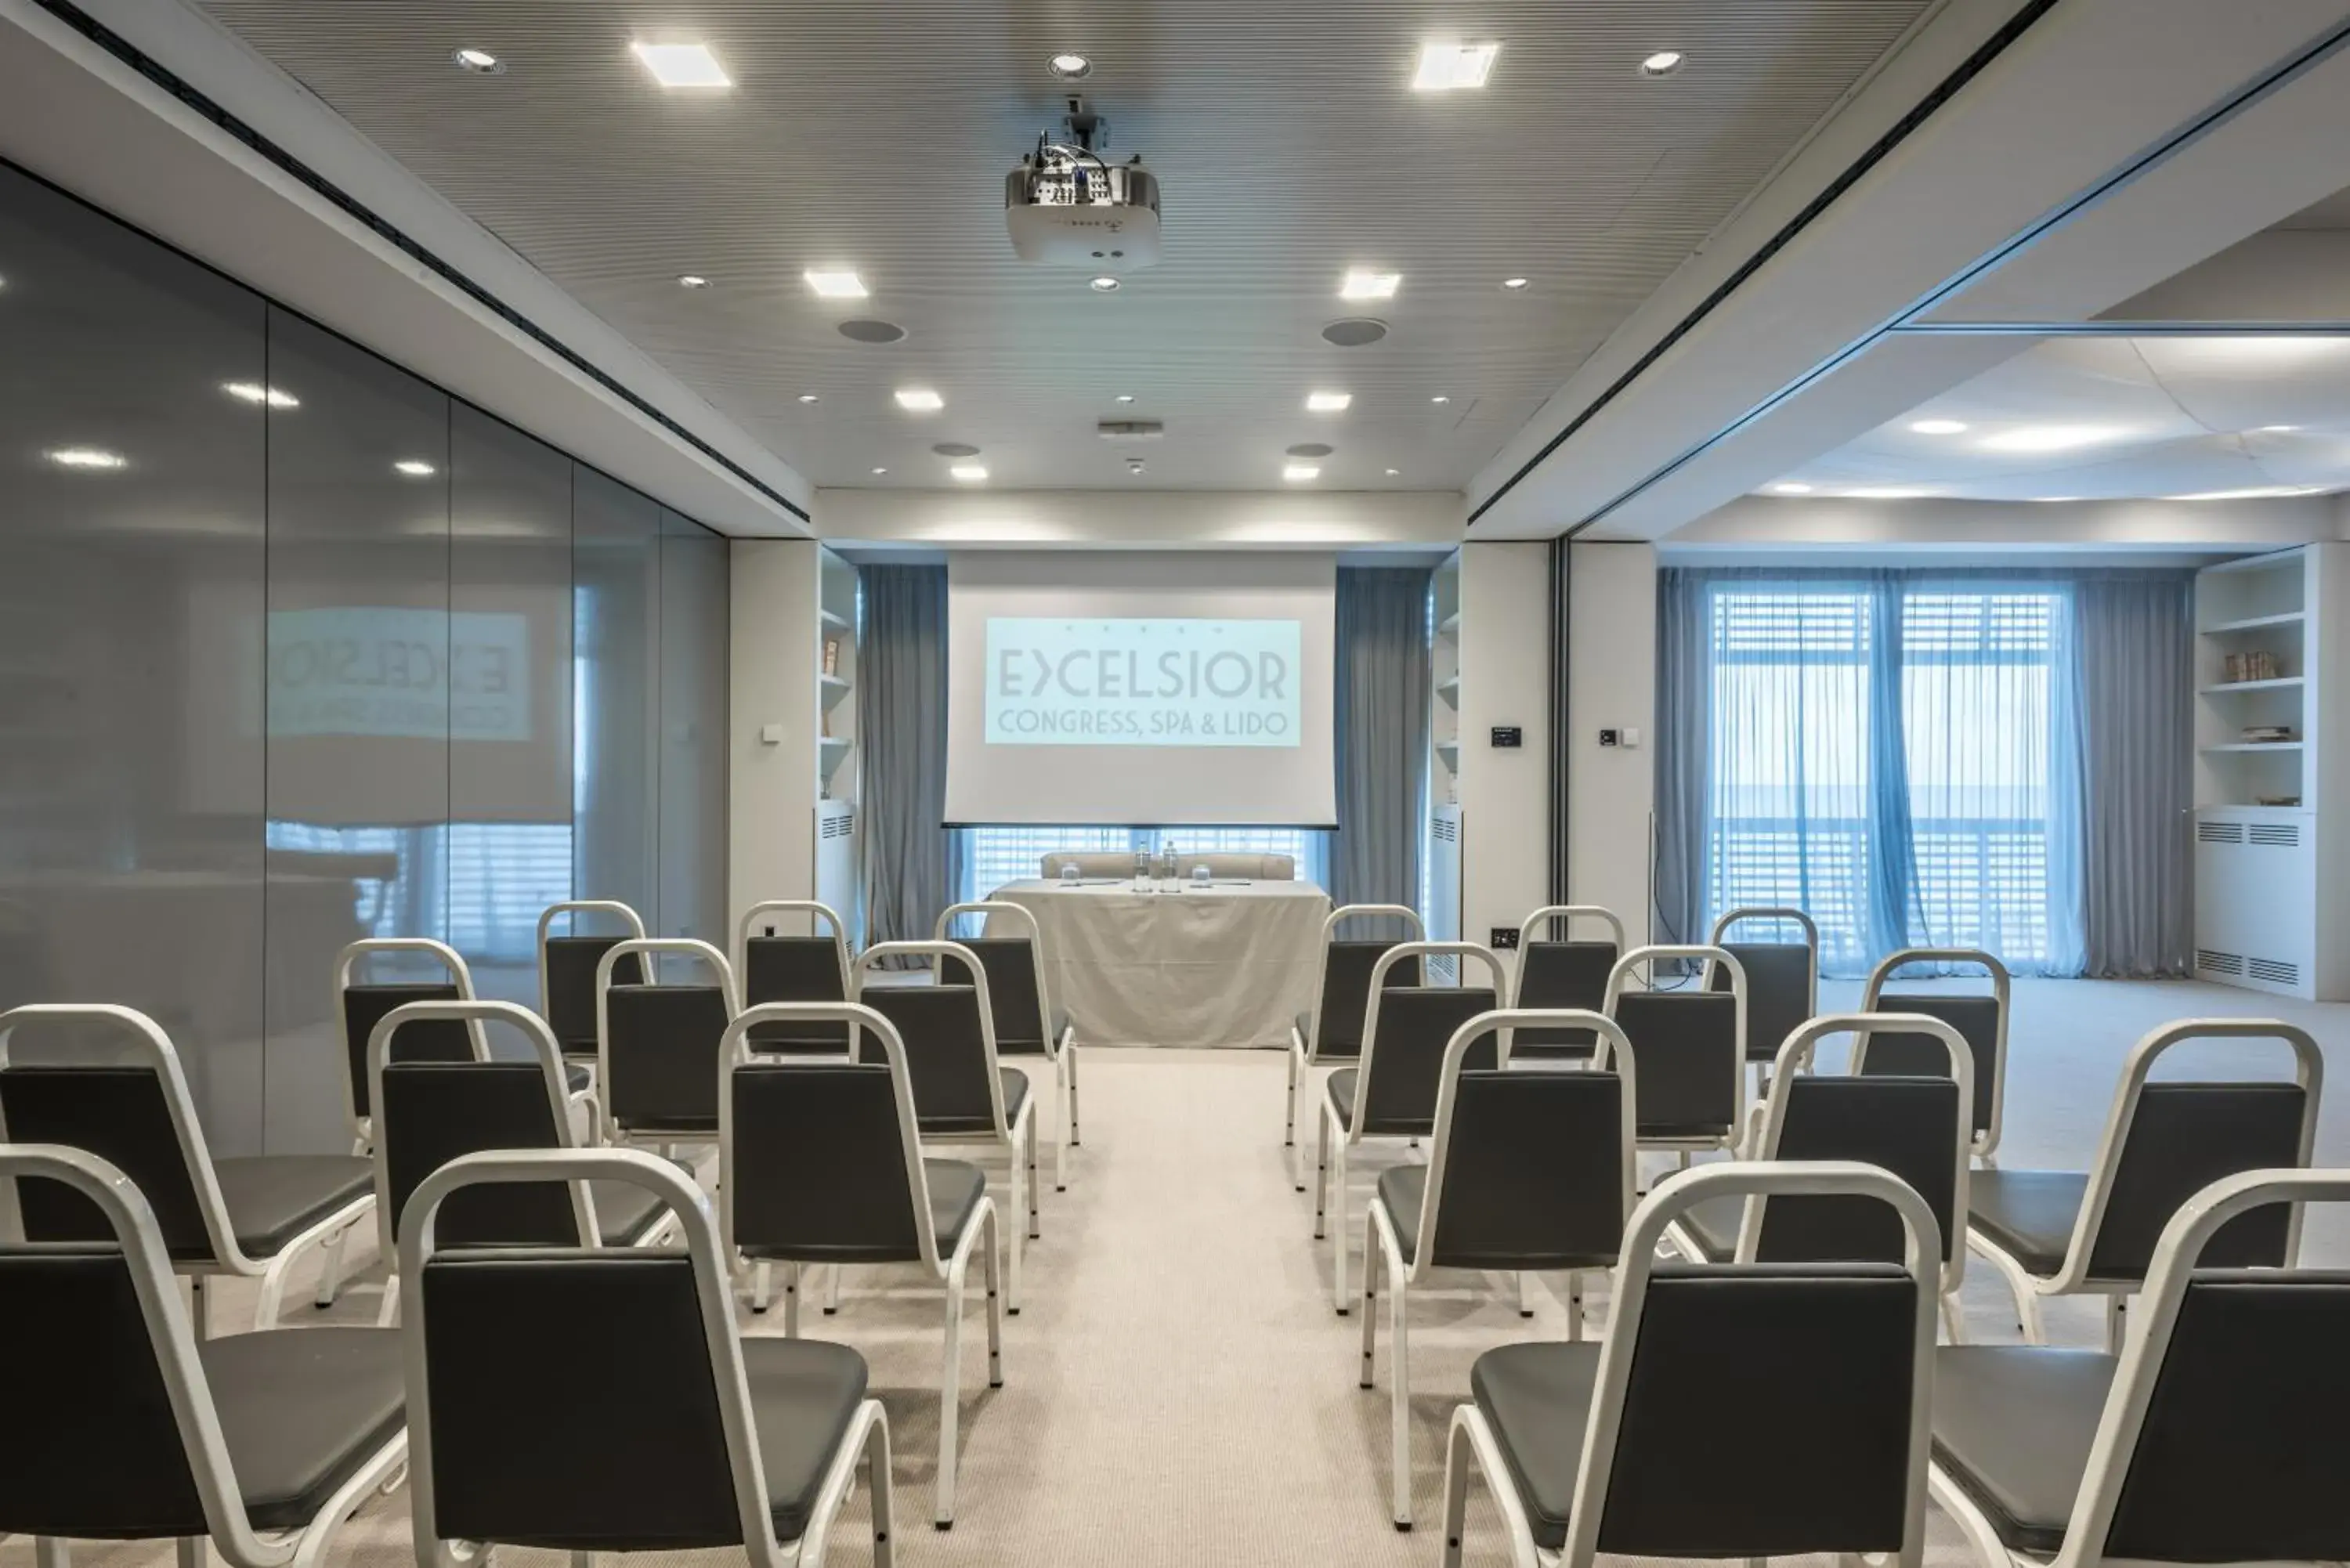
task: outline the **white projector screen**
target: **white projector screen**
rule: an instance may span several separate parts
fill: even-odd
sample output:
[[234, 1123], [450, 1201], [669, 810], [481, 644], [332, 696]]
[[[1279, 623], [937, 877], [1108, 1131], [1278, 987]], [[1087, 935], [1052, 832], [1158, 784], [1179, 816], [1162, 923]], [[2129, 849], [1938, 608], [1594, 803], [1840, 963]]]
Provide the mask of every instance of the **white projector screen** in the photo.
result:
[[1327, 555], [985, 552], [951, 555], [949, 740], [945, 817], [956, 824], [1335, 826], [1333, 721], [1335, 557]]

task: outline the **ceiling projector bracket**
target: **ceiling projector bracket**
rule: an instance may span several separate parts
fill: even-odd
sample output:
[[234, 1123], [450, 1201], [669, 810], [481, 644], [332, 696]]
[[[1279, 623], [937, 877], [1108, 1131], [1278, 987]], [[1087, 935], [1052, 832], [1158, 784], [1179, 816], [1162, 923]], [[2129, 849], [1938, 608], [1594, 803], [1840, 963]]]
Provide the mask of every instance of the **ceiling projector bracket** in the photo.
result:
[[1015, 253], [1024, 262], [1086, 267], [1097, 274], [1116, 274], [1152, 265], [1159, 259], [1159, 195], [1157, 177], [1143, 168], [1139, 155], [1116, 166], [1101, 156], [1109, 138], [1109, 126], [1083, 96], [1071, 95], [1063, 125], [1069, 140], [1055, 141], [1042, 132], [1035, 147], [1004, 180], [1007, 227]]

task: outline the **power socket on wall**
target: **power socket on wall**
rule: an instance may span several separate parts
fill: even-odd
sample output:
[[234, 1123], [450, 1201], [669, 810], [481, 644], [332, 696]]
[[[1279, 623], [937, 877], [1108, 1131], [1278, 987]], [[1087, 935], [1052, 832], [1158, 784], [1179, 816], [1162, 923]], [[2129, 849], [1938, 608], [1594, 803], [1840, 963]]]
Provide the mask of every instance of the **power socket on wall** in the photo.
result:
[[1512, 927], [1492, 927], [1490, 947], [1495, 950], [1513, 950], [1519, 948], [1521, 932], [1519, 928]]

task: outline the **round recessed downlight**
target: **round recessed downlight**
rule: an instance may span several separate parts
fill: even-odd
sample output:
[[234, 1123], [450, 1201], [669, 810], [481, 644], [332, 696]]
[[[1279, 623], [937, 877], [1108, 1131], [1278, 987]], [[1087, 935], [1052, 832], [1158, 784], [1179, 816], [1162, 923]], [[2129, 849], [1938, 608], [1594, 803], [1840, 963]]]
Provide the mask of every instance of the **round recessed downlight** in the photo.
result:
[[1513, 291], [1522, 290], [1528, 286], [1530, 280], [1523, 276], [1512, 276], [1503, 280], [1502, 286], [1505, 289]]
[[1115, 400], [1121, 404], [1131, 404], [1137, 400], [1135, 394], [1118, 394]]
[[1378, 342], [1388, 336], [1389, 329], [1386, 322], [1371, 317], [1349, 317], [1331, 322], [1321, 330], [1324, 338], [1335, 346], [1349, 348], [1366, 346]]
[[1392, 467], [1385, 469], [1386, 476], [1392, 477], [1396, 477], [1399, 476], [1399, 470]]
[[1061, 52], [1051, 57], [1047, 64], [1053, 75], [1064, 80], [1081, 79], [1090, 75], [1093, 69], [1093, 63], [1087, 56], [1072, 52]]
[[812, 405], [816, 403], [820, 400], [819, 394], [805, 393], [798, 396], [798, 401], [804, 405]]
[[1439, 394], [1431, 397], [1430, 400], [1432, 404], [1440, 405], [1448, 404], [1451, 400], [1449, 395]]
[[453, 52], [452, 60], [463, 69], [478, 74], [502, 74], [506, 68], [503, 61], [486, 51], [473, 47], [463, 47]]
[[1286, 456], [1305, 459], [1317, 459], [1330, 456], [1335, 449], [1331, 444], [1320, 442], [1307, 442], [1290, 446], [1286, 450]]
[[1095, 292], [1108, 293], [1116, 291], [1120, 286], [1120, 280], [1114, 276], [1105, 275], [1093, 277], [1090, 286]]
[[1686, 62], [1686, 57], [1681, 51], [1665, 50], [1653, 53], [1641, 61], [1639, 68], [1644, 77], [1661, 78], [1677, 73]]
[[870, 471], [871, 474], [875, 476], [885, 475], [889, 471], [886, 466], [874, 466]]
[[676, 281], [681, 286], [690, 290], [706, 289], [712, 286], [712, 280], [705, 275], [689, 273], [679, 275]]
[[906, 329], [896, 324], [874, 318], [855, 318], [841, 322], [837, 327], [838, 333], [853, 341], [872, 345], [885, 345], [897, 343], [907, 337]]
[[1932, 437], [1962, 433], [1970, 427], [1962, 421], [1936, 418], [1915, 421], [1908, 428], [1913, 432]]
[[950, 459], [965, 459], [979, 456], [980, 450], [977, 446], [961, 442], [940, 442], [933, 445], [931, 450], [938, 456]]

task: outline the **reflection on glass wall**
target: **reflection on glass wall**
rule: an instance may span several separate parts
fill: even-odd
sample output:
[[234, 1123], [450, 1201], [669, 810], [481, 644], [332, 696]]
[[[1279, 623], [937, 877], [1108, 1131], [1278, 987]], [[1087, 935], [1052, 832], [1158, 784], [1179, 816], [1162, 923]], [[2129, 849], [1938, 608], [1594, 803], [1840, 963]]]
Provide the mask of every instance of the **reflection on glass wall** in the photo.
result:
[[534, 923], [546, 902], [576, 895], [627, 898], [658, 929], [720, 936], [724, 863], [725, 545], [686, 519], [88, 209], [0, 164], [0, 1001], [123, 1001], [156, 1016], [182, 1050], [217, 1153], [347, 1147], [329, 969], [340, 946], [360, 934], [442, 937], [465, 954], [484, 995], [535, 1000]]

